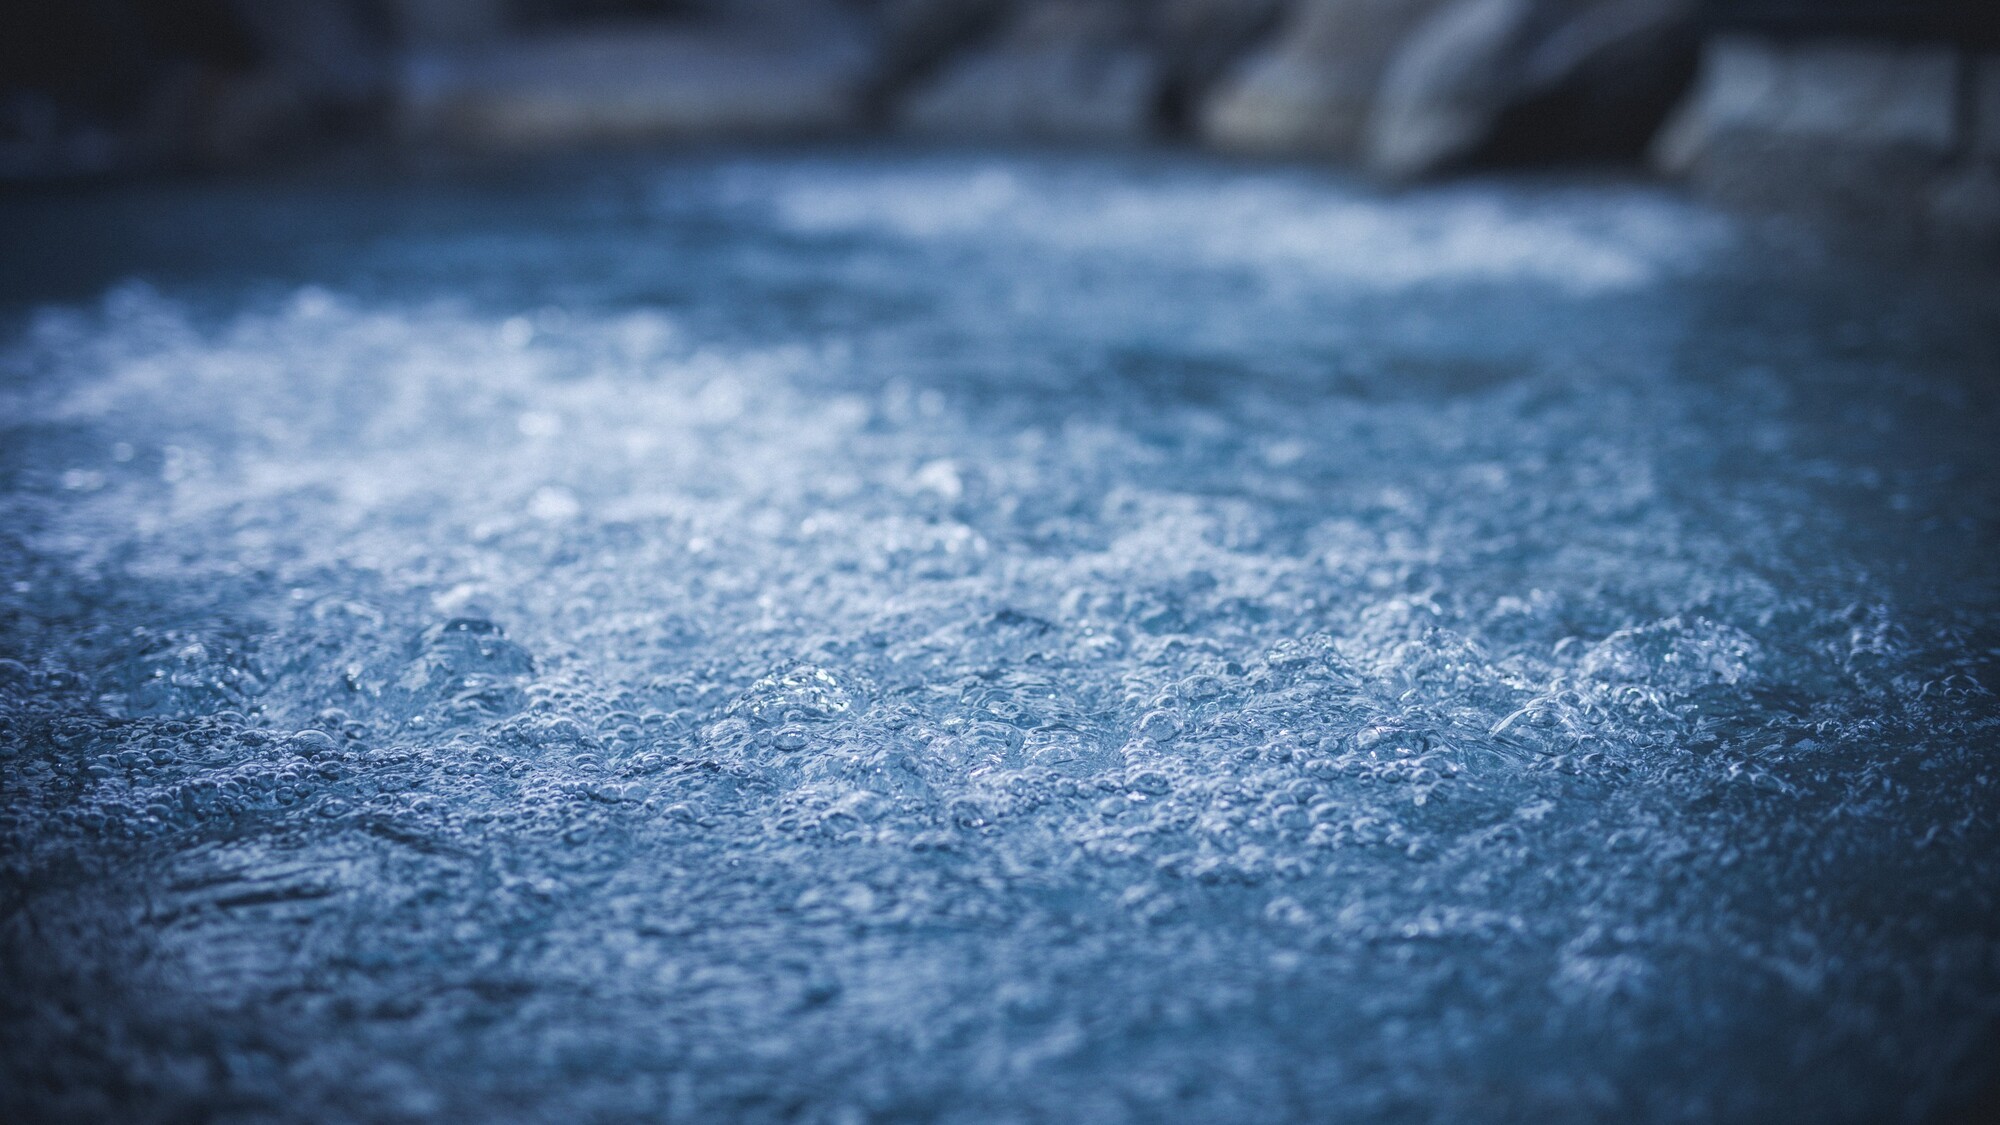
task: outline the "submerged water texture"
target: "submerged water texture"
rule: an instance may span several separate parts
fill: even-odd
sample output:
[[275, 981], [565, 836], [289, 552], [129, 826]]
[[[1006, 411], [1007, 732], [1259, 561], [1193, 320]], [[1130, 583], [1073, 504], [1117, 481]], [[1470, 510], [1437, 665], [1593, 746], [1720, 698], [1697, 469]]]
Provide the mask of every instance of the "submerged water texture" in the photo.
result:
[[882, 154], [717, 157], [407, 186], [166, 186], [4, 204], [14, 279], [0, 286], [0, 1108], [20, 1119], [1131, 1122], [1895, 1120], [1968, 1113], [2000, 1054], [1996, 489], [2000, 317], [1989, 293], [1882, 277], [1642, 186], [1487, 183], [1384, 197], [1316, 174], [1177, 161]]

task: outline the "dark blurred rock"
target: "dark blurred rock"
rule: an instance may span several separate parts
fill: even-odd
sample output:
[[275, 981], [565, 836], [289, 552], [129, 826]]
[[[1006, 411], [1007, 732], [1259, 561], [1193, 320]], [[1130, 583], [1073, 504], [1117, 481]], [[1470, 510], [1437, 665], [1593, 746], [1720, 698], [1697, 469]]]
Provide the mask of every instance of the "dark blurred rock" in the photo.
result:
[[1926, 204], [1929, 242], [1956, 256], [1972, 255], [1983, 257], [1991, 264], [2000, 254], [2000, 163], [1987, 161], [1961, 167], [1945, 174], [1933, 187]]
[[395, 40], [403, 46], [430, 47], [468, 43], [497, 38], [509, 29], [510, 5], [504, 0], [382, 0]]
[[1744, 34], [1783, 40], [1810, 38], [1912, 43], [1917, 42], [1951, 43], [1975, 50], [2000, 50], [2000, 20], [1996, 20], [1991, 0], [1704, 0], [1705, 23], [1718, 34]]
[[1556, 19], [1540, 33], [1526, 61], [1524, 79], [1501, 113], [1485, 155], [1514, 162], [1601, 156], [1637, 161], [1692, 83], [1699, 53], [1699, 5], [1693, 0], [1595, 0], [1552, 9]]
[[0, 181], [39, 180], [101, 174], [132, 163], [130, 140], [38, 91], [17, 91], [0, 98]]
[[356, 0], [231, 0], [230, 8], [254, 46], [256, 63], [243, 73], [209, 75], [194, 96], [194, 128], [181, 144], [193, 160], [208, 165], [239, 165], [282, 150], [296, 150], [372, 130], [377, 123], [387, 69], [385, 45], [368, 25], [365, 5]]
[[322, 90], [333, 96], [363, 96], [380, 76], [380, 46], [363, 30], [361, 5], [353, 0], [233, 0], [232, 8], [256, 44], [260, 69], [281, 74], [298, 87]]
[[254, 5], [241, 0], [99, 0], [86, 4], [25, 4], [0, 6], [0, 179], [45, 179], [226, 162], [266, 148], [276, 136], [313, 131], [368, 101], [373, 51], [348, 5], [336, 0], [276, 0]]
[[1559, 159], [1577, 156], [1639, 154], [1687, 81], [1694, 53], [1694, 4], [1685, 0], [1452, 0], [1414, 32], [1386, 73], [1369, 128], [1365, 159], [1371, 170], [1395, 178], [1428, 175], [1477, 159]]
[[1986, 161], [2000, 161], [2000, 53], [1979, 56], [1972, 64], [1973, 74], [1972, 121], [1970, 125], [1970, 148], [1973, 156]]
[[1223, 149], [1246, 152], [1351, 157], [1358, 153], [1383, 72], [1411, 32], [1438, 6], [1436, 0], [1302, 0], [1266, 48], [1252, 55], [1217, 85], [1198, 111], [1197, 132], [1205, 142]]
[[1013, 15], [994, 37], [947, 62], [932, 78], [911, 90], [895, 112], [895, 123], [904, 130], [925, 135], [988, 140], [1134, 142], [1150, 134], [1159, 86], [1159, 69], [1153, 57], [1138, 45], [1124, 7], [1112, 3], [1033, 3]]

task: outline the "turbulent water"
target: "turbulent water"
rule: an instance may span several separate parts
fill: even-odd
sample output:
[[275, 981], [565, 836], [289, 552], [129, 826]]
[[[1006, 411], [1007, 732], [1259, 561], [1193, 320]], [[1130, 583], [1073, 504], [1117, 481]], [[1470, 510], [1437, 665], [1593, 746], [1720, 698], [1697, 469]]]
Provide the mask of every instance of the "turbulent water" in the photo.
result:
[[139, 186], [0, 205], [11, 277], [0, 289], [0, 1108], [10, 1119], [895, 1122], [1729, 1121], [1954, 1119], [1990, 1097], [2000, 1045], [2000, 535], [2000, 304], [1974, 283], [1875, 275], [1796, 237], [1636, 185], [1496, 182], [1383, 196], [1320, 174], [1166, 159], [891, 154], [702, 156], [483, 179]]

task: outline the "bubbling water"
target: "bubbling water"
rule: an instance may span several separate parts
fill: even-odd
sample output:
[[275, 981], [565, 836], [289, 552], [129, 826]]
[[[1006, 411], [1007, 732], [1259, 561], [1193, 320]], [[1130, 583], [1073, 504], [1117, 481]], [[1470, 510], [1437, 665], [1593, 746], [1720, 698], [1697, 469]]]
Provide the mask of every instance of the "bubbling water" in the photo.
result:
[[8, 1104], [32, 1115], [799, 1121], [1823, 1120], [1950, 1114], [1977, 1094], [2000, 994], [1996, 771], [1992, 307], [1878, 284], [1837, 260], [1772, 247], [1765, 233], [1641, 187], [1484, 184], [1388, 197], [1310, 175], [1179, 160], [884, 155], [708, 158], [512, 185], [359, 188], [316, 211], [300, 188], [137, 190], [63, 219], [14, 202], [20, 222], [123, 223], [163, 244], [222, 215], [286, 249], [113, 285], [98, 298], [13, 305], [0, 349], [0, 820]]

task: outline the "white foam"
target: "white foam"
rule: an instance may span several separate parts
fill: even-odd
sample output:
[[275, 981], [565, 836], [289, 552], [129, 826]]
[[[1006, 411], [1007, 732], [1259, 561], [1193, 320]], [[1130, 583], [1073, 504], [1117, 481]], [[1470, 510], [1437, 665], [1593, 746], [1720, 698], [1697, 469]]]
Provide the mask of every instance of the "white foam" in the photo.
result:
[[1426, 189], [1395, 196], [1293, 173], [1252, 173], [1208, 180], [1106, 185], [1087, 175], [1062, 175], [1021, 166], [967, 164], [899, 170], [832, 168], [772, 177], [741, 170], [730, 194], [741, 202], [766, 201], [777, 221], [795, 231], [820, 234], [883, 234], [924, 241], [1026, 244], [1043, 254], [1154, 256], [1333, 282], [1389, 292], [1432, 283], [1538, 282], [1584, 292], [1635, 288], [1702, 261], [1726, 240], [1725, 220], [1647, 188], [1541, 192], [1479, 184]]

